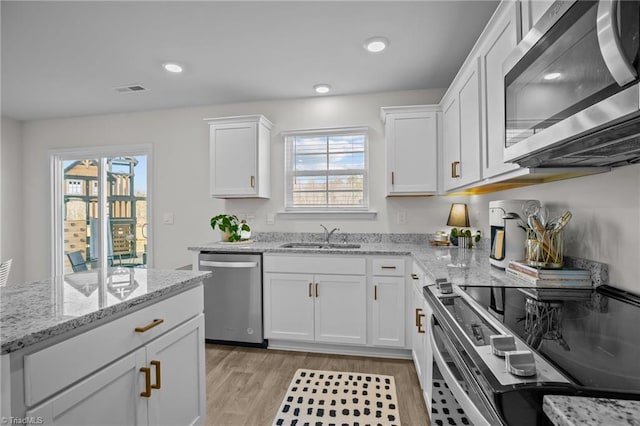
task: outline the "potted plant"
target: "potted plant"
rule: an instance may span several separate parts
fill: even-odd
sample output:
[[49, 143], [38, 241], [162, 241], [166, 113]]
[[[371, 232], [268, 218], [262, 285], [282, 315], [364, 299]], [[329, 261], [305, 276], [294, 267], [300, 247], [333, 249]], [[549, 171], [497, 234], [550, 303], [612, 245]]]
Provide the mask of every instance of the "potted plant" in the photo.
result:
[[241, 222], [236, 215], [220, 214], [211, 218], [210, 222], [212, 229], [216, 230], [216, 227], [222, 232], [222, 240], [226, 242], [234, 242], [241, 241], [243, 235], [249, 235], [250, 229], [249, 225], [244, 221]]
[[456, 246], [458, 245], [458, 241], [459, 231], [457, 228], [452, 228], [450, 232], [450, 236], [449, 238], [452, 245]]
[[465, 230], [454, 228], [452, 228], [450, 234], [450, 240], [452, 244], [456, 246], [460, 245], [460, 247], [472, 248], [474, 242], [479, 242], [481, 238], [481, 231], [477, 230], [473, 235], [469, 229]]

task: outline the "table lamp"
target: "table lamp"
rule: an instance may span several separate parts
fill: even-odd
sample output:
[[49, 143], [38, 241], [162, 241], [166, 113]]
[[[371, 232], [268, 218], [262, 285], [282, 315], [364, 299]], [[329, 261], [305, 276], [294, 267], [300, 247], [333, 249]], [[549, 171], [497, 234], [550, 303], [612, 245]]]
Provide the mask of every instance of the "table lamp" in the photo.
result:
[[467, 204], [461, 203], [453, 203], [451, 207], [447, 222], [447, 226], [458, 227], [463, 227], [467, 228], [471, 226], [470, 225], [468, 210]]

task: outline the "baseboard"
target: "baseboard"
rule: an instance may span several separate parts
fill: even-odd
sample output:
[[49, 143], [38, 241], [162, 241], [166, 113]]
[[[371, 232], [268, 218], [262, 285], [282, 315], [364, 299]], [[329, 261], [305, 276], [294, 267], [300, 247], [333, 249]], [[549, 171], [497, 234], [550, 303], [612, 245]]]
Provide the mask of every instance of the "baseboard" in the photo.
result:
[[314, 343], [287, 341], [275, 339], [268, 339], [268, 349], [305, 352], [331, 354], [361, 356], [397, 359], [403, 359], [412, 360], [411, 350], [398, 348], [383, 348], [377, 347], [355, 346], [337, 345]]

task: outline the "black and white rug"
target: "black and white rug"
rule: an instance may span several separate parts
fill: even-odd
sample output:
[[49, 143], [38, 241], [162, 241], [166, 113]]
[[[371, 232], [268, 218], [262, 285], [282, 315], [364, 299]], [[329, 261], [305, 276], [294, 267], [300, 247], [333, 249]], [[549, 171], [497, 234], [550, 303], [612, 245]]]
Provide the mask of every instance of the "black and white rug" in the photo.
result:
[[315, 426], [342, 425], [355, 426], [400, 425], [399, 413], [394, 379], [393, 376], [358, 373], [299, 369], [293, 377], [273, 424], [277, 426]]
[[433, 379], [432, 395], [431, 422], [431, 426], [442, 426], [471, 425], [470, 421], [466, 416], [464, 412], [460, 407], [453, 394], [444, 380]]

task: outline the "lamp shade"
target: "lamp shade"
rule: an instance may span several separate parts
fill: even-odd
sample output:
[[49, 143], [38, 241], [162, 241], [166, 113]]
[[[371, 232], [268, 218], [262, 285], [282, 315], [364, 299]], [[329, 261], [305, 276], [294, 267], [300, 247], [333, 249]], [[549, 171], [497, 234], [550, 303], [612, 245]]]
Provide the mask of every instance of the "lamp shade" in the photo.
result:
[[470, 227], [468, 209], [466, 204], [459, 204], [456, 203], [452, 204], [447, 222], [447, 226], [460, 227]]

